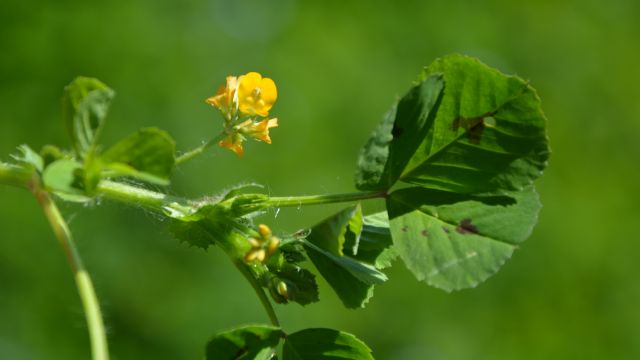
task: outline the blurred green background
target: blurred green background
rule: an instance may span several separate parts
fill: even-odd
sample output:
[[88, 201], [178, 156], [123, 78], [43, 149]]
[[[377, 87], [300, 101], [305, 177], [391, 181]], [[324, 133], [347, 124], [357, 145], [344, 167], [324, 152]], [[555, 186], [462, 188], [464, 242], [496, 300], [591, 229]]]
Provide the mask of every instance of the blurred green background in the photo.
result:
[[[216, 149], [178, 170], [172, 192], [193, 197], [214, 193], [236, 182], [262, 182], [273, 195], [306, 194], [350, 191], [358, 150], [396, 97], [404, 93], [423, 65], [442, 55], [455, 52], [477, 56], [487, 64], [530, 80], [543, 99], [553, 151], [550, 167], [537, 184], [544, 206], [536, 231], [499, 273], [476, 289], [447, 294], [417, 282], [399, 261], [388, 273], [392, 280], [379, 287], [365, 310], [345, 310], [325, 282], [320, 284], [321, 302], [303, 308], [295, 304], [276, 308], [287, 331], [308, 327], [335, 327], [354, 333], [370, 345], [379, 359], [640, 359], [640, 285], [638, 279], [640, 199], [640, 68], [640, 1], [553, 0], [525, 1], [332, 1], [306, 2], [293, 0], [189, 1], [45, 1], [1, 0], [0, 11], [0, 158], [7, 161], [17, 145], [67, 144], [59, 106], [63, 87], [77, 75], [96, 76], [118, 91], [103, 138], [106, 145], [143, 126], [159, 126], [173, 134], [183, 151], [218, 133], [222, 118], [202, 101], [213, 94], [226, 75], [256, 70], [276, 80], [280, 97], [272, 112], [280, 118], [281, 127], [273, 131], [274, 145], [250, 143], [241, 162], [230, 152]], [[122, 207], [105, 201], [98, 206], [63, 206], [103, 304], [113, 359], [196, 359], [202, 357], [205, 341], [214, 333], [244, 323], [267, 323], [267, 318], [249, 285], [216, 248], [206, 252], [188, 247], [171, 238], [160, 218], [139, 209]], [[90, 351], [84, 318], [69, 267], [36, 202], [26, 191], [0, 186], [0, 359], [88, 359]], [[266, 214], [263, 221], [284, 232], [311, 225], [340, 207], [307, 207]]]

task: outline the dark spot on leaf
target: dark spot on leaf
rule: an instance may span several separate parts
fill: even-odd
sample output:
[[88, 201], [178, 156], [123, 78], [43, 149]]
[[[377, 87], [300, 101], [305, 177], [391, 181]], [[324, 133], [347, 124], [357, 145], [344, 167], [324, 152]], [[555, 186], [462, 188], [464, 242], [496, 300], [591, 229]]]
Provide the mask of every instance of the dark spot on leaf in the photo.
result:
[[468, 132], [469, 141], [473, 144], [479, 144], [482, 137], [482, 134], [485, 128], [484, 118], [481, 118], [479, 122], [475, 125], [470, 128]]
[[472, 224], [471, 219], [467, 218], [462, 220], [459, 225], [456, 229], [457, 232], [461, 234], [467, 234], [469, 233], [478, 234], [478, 230], [476, 226]]
[[446, 227], [443, 226], [442, 229], [443, 227], [444, 232], [448, 234], [449, 232], [450, 234], [450, 230]]
[[495, 112], [489, 112], [480, 116], [472, 118], [466, 118], [460, 117], [454, 120], [452, 124], [451, 129], [455, 131], [461, 128], [466, 130], [470, 142], [474, 144], [479, 144], [482, 137], [482, 134], [486, 126], [485, 122], [485, 118], [495, 115]]
[[407, 226], [403, 226], [401, 229], [401, 231], [406, 232], [408, 231], [408, 227]]
[[425, 237], [427, 237], [429, 233], [427, 233], [429, 232], [425, 229], [421, 231], [421, 235]]
[[393, 138], [397, 138], [397, 137], [401, 136], [404, 131], [403, 129], [399, 127], [395, 124], [394, 125], [391, 132], [393, 136]]
[[451, 129], [455, 131], [462, 127], [463, 127], [464, 121], [465, 119], [461, 117], [455, 119], [454, 120], [451, 126]]

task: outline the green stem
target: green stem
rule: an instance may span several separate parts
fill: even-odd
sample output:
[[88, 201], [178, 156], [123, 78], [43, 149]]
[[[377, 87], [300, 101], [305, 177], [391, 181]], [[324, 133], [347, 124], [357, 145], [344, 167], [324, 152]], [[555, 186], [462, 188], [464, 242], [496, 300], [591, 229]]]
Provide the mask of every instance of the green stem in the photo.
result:
[[[97, 194], [105, 198], [118, 201], [133, 206], [143, 206], [148, 209], [160, 213], [167, 213], [187, 215], [197, 211], [197, 203], [184, 198], [172, 196], [135, 186], [107, 180], [102, 180], [97, 187]], [[386, 191], [373, 191], [371, 192], [363, 192], [321, 195], [278, 197], [270, 197], [262, 205], [269, 207], [284, 207], [323, 204], [346, 202], [386, 197]], [[104, 332], [99, 315], [99, 310], [91, 284], [88, 278], [82, 282], [78, 280], [81, 296], [87, 310], [92, 338], [102, 329], [102, 335]], [[240, 260], [235, 259], [234, 264], [247, 279], [254, 289], [273, 324], [279, 327], [279, 322], [270, 301], [250, 269]], [[0, 163], [0, 183], [23, 187], [27, 185], [28, 181], [25, 170], [19, 167]], [[178, 158], [178, 162], [184, 162], [201, 153], [211, 144], [217, 142], [217, 138], [204, 145]], [[63, 247], [69, 250], [69, 256], [73, 263], [81, 264], [68, 235], [69, 241], [62, 242], [71, 244]], [[44, 207], [56, 209], [45, 191], [44, 193], [52, 206]], [[105, 350], [106, 352], [106, 340], [104, 340]], [[79, 270], [85, 271], [80, 265]], [[82, 279], [83, 275], [76, 277]], [[62, 220], [58, 213], [57, 217]], [[89, 314], [94, 314], [92, 318]], [[61, 234], [65, 234], [64, 230]]]
[[[98, 195], [108, 199], [117, 201], [134, 206], [144, 206], [148, 209], [162, 213], [171, 210], [181, 211], [187, 213], [197, 210], [192, 201], [185, 198], [169, 195], [136, 186], [108, 180], [102, 180], [98, 185], [96, 190]], [[321, 195], [274, 197], [269, 197], [263, 205], [267, 207], [289, 207], [346, 202], [386, 197], [386, 191], [372, 191], [370, 192], [361, 192]], [[0, 184], [4, 184], [22, 187], [26, 187], [33, 173], [21, 167], [0, 163]]]
[[33, 193], [43, 209], [47, 219], [51, 226], [66, 255], [73, 272], [78, 290], [86, 317], [87, 324], [91, 341], [92, 355], [93, 360], [109, 360], [108, 346], [105, 329], [99, 305], [92, 282], [84, 266], [80, 256], [72, 238], [71, 232], [56, 205], [47, 192], [40, 187], [37, 180], [33, 179], [30, 184], [30, 189]]
[[202, 153], [213, 145], [217, 144], [220, 141], [226, 136], [225, 132], [220, 133], [220, 134], [209, 141], [193, 149], [182, 154], [176, 158], [175, 165], [179, 165], [194, 158]]
[[371, 192], [363, 192], [347, 193], [323, 195], [297, 196], [281, 197], [270, 197], [267, 201], [267, 206], [272, 207], [293, 207], [305, 205], [310, 205], [325, 204], [355, 201], [369, 199], [386, 197], [386, 192], [382, 191], [373, 191]]
[[269, 299], [263, 290], [258, 281], [253, 274], [247, 265], [240, 260], [234, 260], [234, 264], [238, 270], [242, 273], [251, 285], [259, 298], [268, 315], [270, 320], [273, 325], [278, 327], [280, 326], [279, 321], [276, 314], [274, 309]]
[[135, 186], [108, 180], [102, 180], [97, 186], [96, 190], [98, 194], [106, 198], [128, 204], [137, 206], [141, 205], [153, 210], [161, 211], [168, 206], [176, 207], [175, 206], [181, 207], [186, 210], [192, 210], [188, 200], [186, 199], [165, 194]]

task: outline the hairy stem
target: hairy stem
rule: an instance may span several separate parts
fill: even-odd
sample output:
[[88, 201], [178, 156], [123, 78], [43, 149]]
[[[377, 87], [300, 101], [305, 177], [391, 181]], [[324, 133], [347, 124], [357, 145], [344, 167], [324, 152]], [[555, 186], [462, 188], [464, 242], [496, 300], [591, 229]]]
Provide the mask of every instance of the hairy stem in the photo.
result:
[[69, 263], [72, 269], [85, 314], [91, 342], [92, 356], [93, 360], [109, 360], [108, 346], [105, 329], [99, 305], [91, 279], [83, 264], [77, 249], [75, 245], [70, 231], [65, 221], [54, 202], [46, 191], [39, 186], [38, 182], [35, 178], [31, 183], [30, 189], [33, 193], [43, 209], [47, 219], [51, 226], [67, 257]]
[[273, 325], [278, 327], [280, 326], [279, 321], [276, 314], [274, 309], [269, 299], [265, 293], [255, 277], [249, 268], [246, 264], [239, 260], [235, 260], [234, 264], [238, 270], [242, 273], [251, 285], [259, 298], [262, 304], [268, 315], [270, 320]]
[[193, 149], [182, 154], [176, 158], [176, 165], [179, 165], [194, 158], [202, 153], [213, 145], [217, 144], [220, 141], [226, 136], [225, 132], [220, 133], [220, 134], [209, 141]]
[[174, 206], [181, 207], [186, 211], [192, 208], [187, 199], [173, 196], [136, 186], [108, 180], [103, 180], [97, 185], [96, 192], [101, 196], [108, 199], [113, 200], [131, 205], [139, 206], [141, 205], [152, 210], [162, 211], [165, 206]]
[[335, 203], [356, 201], [361, 200], [377, 198], [382, 198], [386, 196], [386, 192], [374, 191], [372, 192], [361, 192], [336, 194], [320, 195], [300, 196], [278, 197], [270, 197], [267, 201], [268, 207], [293, 207], [305, 205], [311, 205]]
[[[143, 206], [149, 209], [160, 213], [173, 210], [188, 213], [198, 209], [190, 199], [170, 195], [137, 186], [109, 180], [102, 180], [98, 185], [96, 191], [98, 196], [135, 206]], [[263, 205], [267, 207], [290, 207], [347, 202], [386, 197], [386, 191], [372, 191], [370, 192], [360, 192], [320, 195], [273, 197], [269, 197]], [[22, 187], [26, 187], [33, 173], [17, 166], [0, 163], [0, 184], [4, 184]]]

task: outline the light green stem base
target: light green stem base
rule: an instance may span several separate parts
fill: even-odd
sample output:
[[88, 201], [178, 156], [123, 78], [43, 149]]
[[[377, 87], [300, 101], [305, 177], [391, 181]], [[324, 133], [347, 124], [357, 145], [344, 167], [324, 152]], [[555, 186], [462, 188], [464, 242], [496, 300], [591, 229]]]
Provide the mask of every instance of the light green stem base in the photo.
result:
[[70, 231], [65, 221], [57, 207], [47, 192], [40, 188], [36, 178], [30, 182], [29, 187], [42, 207], [47, 218], [57, 238], [65, 252], [74, 275], [79, 294], [85, 314], [90, 337], [93, 360], [109, 360], [108, 346], [105, 329], [99, 305], [92, 282], [83, 264], [74, 242]]
[[84, 311], [89, 329], [93, 359], [96, 360], [108, 360], [109, 358], [107, 338], [99, 303], [90, 277], [85, 270], [76, 272], [75, 279], [82, 301]]

